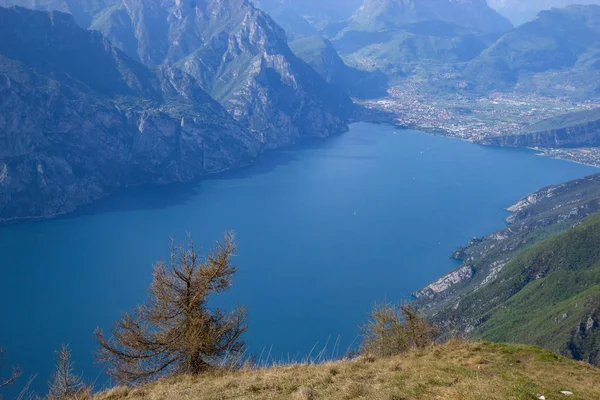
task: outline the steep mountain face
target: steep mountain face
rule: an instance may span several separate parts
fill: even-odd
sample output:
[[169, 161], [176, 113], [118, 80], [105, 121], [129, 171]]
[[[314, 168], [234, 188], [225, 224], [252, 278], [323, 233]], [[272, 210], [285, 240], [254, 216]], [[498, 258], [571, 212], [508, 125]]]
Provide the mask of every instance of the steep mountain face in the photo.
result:
[[500, 146], [525, 147], [556, 148], [567, 147], [579, 147], [600, 146], [600, 111], [599, 109], [567, 114], [541, 121], [528, 127], [525, 132], [514, 135], [507, 135], [500, 137], [495, 137], [487, 138], [483, 143]]
[[107, 9], [92, 24], [91, 29], [98, 30], [124, 51], [150, 66], [172, 63], [198, 80], [201, 86], [223, 105], [236, 119], [258, 134], [267, 148], [291, 143], [301, 137], [322, 137], [345, 130], [348, 114], [353, 107], [349, 98], [329, 85], [309, 66], [294, 55], [288, 46], [285, 33], [268, 15], [253, 6], [246, 0], [125, 0]]
[[118, 188], [145, 183], [163, 183], [189, 181], [205, 174], [243, 165], [252, 161], [260, 151], [260, 144], [254, 135], [242, 127], [189, 76], [176, 69], [165, 67], [152, 71], [132, 60], [98, 33], [81, 30], [70, 15], [59, 12], [41, 12], [18, 8], [0, 8], [0, 221], [51, 217], [72, 211], [78, 206], [107, 195]]
[[386, 95], [387, 79], [383, 73], [379, 72], [372, 72], [355, 69], [346, 65], [337, 52], [330, 41], [319, 36], [306, 36], [289, 43], [291, 48], [295, 54], [305, 61], [318, 72], [325, 81], [354, 97], [365, 98], [381, 97]]
[[358, 30], [375, 31], [397, 29], [407, 24], [428, 20], [439, 20], [452, 22], [462, 26], [476, 28], [483, 32], [499, 32], [506, 31], [512, 28], [511, 23], [488, 6], [485, 0], [365, 0], [359, 10], [353, 15], [350, 25], [351, 29]]
[[545, 10], [549, 10], [552, 8], [560, 8], [576, 4], [581, 5], [600, 4], [600, 0], [529, 0], [525, 1], [521, 0], [488, 0], [488, 4], [502, 15], [508, 18], [515, 25], [519, 25], [533, 20], [540, 11]]
[[591, 5], [589, 6], [573, 6], [541, 12], [535, 20], [520, 26], [502, 36], [499, 40], [468, 65], [466, 74], [483, 86], [511, 86], [517, 83], [521, 75], [554, 71], [571, 71], [574, 75], [590, 73], [596, 75], [598, 51], [600, 47], [600, 6]]

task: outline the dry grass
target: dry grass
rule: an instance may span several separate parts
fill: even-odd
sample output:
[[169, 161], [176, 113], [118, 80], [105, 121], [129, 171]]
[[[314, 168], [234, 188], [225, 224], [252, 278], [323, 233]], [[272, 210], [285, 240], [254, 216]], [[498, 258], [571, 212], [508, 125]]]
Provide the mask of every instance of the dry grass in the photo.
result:
[[317, 365], [295, 365], [254, 370], [213, 373], [197, 377], [179, 376], [135, 389], [118, 388], [98, 395], [96, 400], [145, 399], [209, 400], [242, 399], [296, 399], [300, 400], [335, 399], [366, 399], [381, 400], [436, 399], [486, 400], [495, 399], [537, 399], [543, 394], [548, 400], [566, 398], [560, 391], [570, 391], [574, 393], [569, 399], [600, 399], [600, 370], [587, 364], [568, 360], [536, 347], [487, 343], [472, 343], [455, 340], [443, 345], [437, 345], [424, 350], [412, 351], [400, 356], [370, 360], [361, 359]]

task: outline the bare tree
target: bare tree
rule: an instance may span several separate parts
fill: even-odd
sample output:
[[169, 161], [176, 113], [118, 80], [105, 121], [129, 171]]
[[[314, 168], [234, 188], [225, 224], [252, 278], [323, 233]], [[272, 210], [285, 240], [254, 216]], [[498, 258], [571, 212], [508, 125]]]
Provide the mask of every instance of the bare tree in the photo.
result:
[[361, 327], [363, 335], [362, 352], [366, 354], [385, 356], [396, 355], [415, 348], [421, 349], [431, 344], [437, 332], [436, 328], [420, 317], [418, 311], [408, 304], [395, 304], [384, 302], [374, 306], [367, 323]]
[[71, 350], [68, 345], [62, 344], [60, 349], [55, 351], [56, 370], [49, 383], [49, 399], [56, 400], [62, 400], [83, 398], [88, 392], [86, 387], [83, 382], [81, 375], [75, 373], [75, 364], [72, 360]]
[[153, 280], [149, 290], [149, 299], [132, 314], [125, 313], [113, 326], [108, 337], [98, 328], [96, 334], [99, 343], [98, 360], [107, 364], [107, 374], [123, 384], [138, 384], [164, 376], [180, 373], [199, 374], [221, 363], [224, 357], [242, 354], [245, 345], [240, 338], [246, 330], [246, 309], [241, 306], [230, 312], [209, 308], [208, 301], [211, 295], [220, 293], [230, 288], [237, 267], [231, 263], [236, 250], [233, 233], [226, 233], [222, 242], [218, 242], [204, 257], [197, 253], [191, 236], [186, 245], [175, 245], [172, 240], [170, 262], [159, 261], [154, 268]]
[[[0, 389], [12, 384], [23, 374], [19, 367], [13, 367], [12, 372], [9, 376], [5, 377], [0, 377]], [[5, 355], [5, 350], [0, 348], [0, 370], [4, 367], [3, 363]], [[0, 394], [0, 400], [2, 397]]]

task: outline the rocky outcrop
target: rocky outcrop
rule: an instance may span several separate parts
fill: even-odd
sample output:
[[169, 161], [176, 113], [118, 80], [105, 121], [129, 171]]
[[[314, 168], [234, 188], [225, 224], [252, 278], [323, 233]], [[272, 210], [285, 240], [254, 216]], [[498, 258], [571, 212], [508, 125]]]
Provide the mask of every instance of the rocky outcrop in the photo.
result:
[[430, 284], [424, 288], [412, 294], [418, 299], [425, 297], [426, 298], [432, 298], [436, 295], [441, 293], [447, 290], [451, 287], [470, 279], [473, 277], [473, 269], [469, 266], [463, 266], [461, 267]]
[[[98, 34], [80, 29], [67, 14], [55, 12], [45, 13], [18, 8], [0, 9], [0, 221], [47, 218], [73, 211], [76, 207], [107, 195], [118, 188], [145, 183], [165, 183], [187, 181], [212, 173], [252, 162], [262, 148], [256, 136], [236, 122], [225, 110], [199, 87], [192, 78], [178, 70], [165, 67], [153, 72], [130, 59]], [[76, 66], [86, 66], [87, 71]]]
[[485, 139], [485, 144], [500, 146], [519, 147], [527, 147], [552, 148], [575, 147], [591, 147], [600, 145], [600, 119], [586, 122], [572, 126], [533, 132], [526, 132], [521, 134], [493, 137]]

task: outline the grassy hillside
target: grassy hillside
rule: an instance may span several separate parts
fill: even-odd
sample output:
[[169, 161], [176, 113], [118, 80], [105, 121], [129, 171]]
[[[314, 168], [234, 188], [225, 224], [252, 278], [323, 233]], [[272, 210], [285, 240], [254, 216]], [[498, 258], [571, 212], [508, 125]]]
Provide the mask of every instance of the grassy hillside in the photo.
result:
[[217, 372], [199, 377], [181, 376], [133, 389], [117, 388], [98, 395], [97, 400], [138, 399], [295, 399], [304, 400], [327, 399], [379, 399], [383, 400], [406, 399], [457, 399], [470, 400], [493, 399], [536, 399], [543, 395], [548, 399], [564, 398], [562, 391], [572, 392], [570, 399], [600, 399], [600, 370], [587, 364], [568, 360], [536, 347], [485, 343], [470, 343], [457, 340], [422, 351], [413, 351], [398, 357], [373, 359], [364, 358], [318, 365], [297, 365], [233, 372]]
[[522, 252], [497, 273], [490, 283], [481, 286], [465, 296], [455, 305], [441, 312], [437, 317], [447, 321], [469, 322], [467, 331], [477, 337], [495, 341], [537, 344], [564, 355], [596, 364], [600, 363], [600, 214], [594, 214], [572, 229], [544, 241]]

